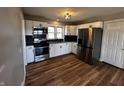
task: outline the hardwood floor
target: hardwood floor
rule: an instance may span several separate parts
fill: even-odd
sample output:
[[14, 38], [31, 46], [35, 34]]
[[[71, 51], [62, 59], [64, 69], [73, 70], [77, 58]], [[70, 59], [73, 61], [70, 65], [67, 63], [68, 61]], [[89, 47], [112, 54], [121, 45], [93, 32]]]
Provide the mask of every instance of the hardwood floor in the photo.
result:
[[26, 81], [26, 85], [41, 85], [45, 86], [46, 85], [51, 86], [55, 86], [60, 85], [60, 86], [64, 85], [68, 86], [75, 85], [75, 86], [80, 85], [93, 85], [91, 86], [101, 85], [105, 86], [106, 84], [107, 86], [111, 85], [115, 86], [116, 85], [124, 85], [124, 70], [120, 69], [102, 62], [100, 62], [96, 65], [89, 65], [81, 61], [74, 56], [76, 55], [68, 54], [70, 55], [66, 55], [59, 57], [53, 58], [45, 61], [33, 64], [31, 64], [27, 65], [26, 70], [27, 70]]

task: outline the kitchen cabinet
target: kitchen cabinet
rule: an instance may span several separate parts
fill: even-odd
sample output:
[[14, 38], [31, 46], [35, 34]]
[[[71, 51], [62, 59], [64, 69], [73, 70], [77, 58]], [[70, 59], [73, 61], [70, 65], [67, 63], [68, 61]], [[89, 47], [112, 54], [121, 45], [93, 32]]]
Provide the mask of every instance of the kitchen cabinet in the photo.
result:
[[62, 54], [59, 53], [61, 52], [60, 48], [61, 48], [59, 44], [55, 44], [55, 52], [54, 56], [58, 56]]
[[66, 43], [62, 43], [61, 46], [61, 55], [67, 54], [66, 51], [66, 47], [67, 49]]
[[67, 50], [66, 43], [60, 43], [56, 44], [50, 44], [50, 57], [61, 56], [59, 55], [67, 54]]
[[33, 27], [41, 27], [39, 26], [43, 27], [47, 27], [48, 26], [47, 22], [34, 21], [33, 22]]
[[71, 50], [72, 53], [77, 54], [77, 43], [72, 43]]
[[25, 34], [28, 35], [32, 35], [33, 31], [33, 27], [32, 29], [33, 25], [31, 20], [25, 20]]
[[71, 53], [71, 42], [67, 42], [69, 43], [66, 43], [65, 54]]
[[26, 55], [27, 63], [31, 63], [34, 62], [34, 46], [27, 46], [26, 49]]
[[65, 26], [65, 35], [77, 35], [78, 32], [77, 27], [78, 26]]
[[67, 44], [63, 43], [58, 43], [60, 44], [55, 44], [55, 56], [59, 56], [65, 54], [65, 45]]
[[50, 58], [53, 57], [62, 55], [72, 53], [77, 54], [77, 43], [69, 42], [65, 42], [67, 43], [60, 43], [54, 44], [50, 44]]
[[50, 46], [49, 50], [50, 54], [50, 58], [55, 56], [55, 44], [50, 44], [49, 48]]

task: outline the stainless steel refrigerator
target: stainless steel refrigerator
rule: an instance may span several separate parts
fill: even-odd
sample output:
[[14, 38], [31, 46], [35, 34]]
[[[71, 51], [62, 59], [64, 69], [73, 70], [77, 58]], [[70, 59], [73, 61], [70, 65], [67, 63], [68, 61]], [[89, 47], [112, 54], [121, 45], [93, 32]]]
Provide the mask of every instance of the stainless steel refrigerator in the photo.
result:
[[82, 29], [78, 29], [78, 47], [77, 54], [78, 58], [84, 62], [85, 62], [89, 64], [94, 64], [99, 60], [101, 52], [101, 48], [102, 38], [103, 29], [101, 28], [93, 28], [89, 27], [91, 28]]

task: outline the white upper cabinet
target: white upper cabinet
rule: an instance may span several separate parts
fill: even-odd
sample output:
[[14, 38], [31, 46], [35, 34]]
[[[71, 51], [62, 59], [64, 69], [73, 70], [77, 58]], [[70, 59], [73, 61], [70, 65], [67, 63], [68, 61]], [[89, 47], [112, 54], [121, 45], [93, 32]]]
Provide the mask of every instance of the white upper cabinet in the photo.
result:
[[32, 35], [33, 29], [33, 25], [31, 20], [25, 20], [25, 34], [28, 35]]
[[38, 27], [42, 26], [43, 27], [47, 27], [48, 26], [47, 22], [34, 21], [33, 22], [33, 27]]
[[65, 35], [77, 35], [77, 26], [73, 26], [69, 25], [71, 26], [65, 26]]
[[33, 27], [39, 27], [43, 25], [38, 21], [33, 21]]
[[33, 29], [33, 27], [40, 27], [40, 26], [44, 27], [48, 27], [48, 26], [47, 22], [34, 21], [30, 20], [25, 20], [25, 34], [28, 35], [32, 35]]
[[96, 22], [95, 22], [84, 24], [77, 25], [77, 28], [80, 29], [85, 28], [89, 28], [90, 26], [98, 28], [103, 28], [103, 22], [102, 21], [98, 21]]

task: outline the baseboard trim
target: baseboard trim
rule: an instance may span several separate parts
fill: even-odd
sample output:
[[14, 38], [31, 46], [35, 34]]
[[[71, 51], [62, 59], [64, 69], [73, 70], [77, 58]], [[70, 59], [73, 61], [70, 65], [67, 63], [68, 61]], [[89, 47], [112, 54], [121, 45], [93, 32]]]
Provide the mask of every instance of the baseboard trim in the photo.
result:
[[21, 82], [21, 86], [24, 86], [25, 85], [25, 81], [26, 73], [24, 73], [23, 81]]
[[24, 86], [25, 84], [26, 73], [26, 69], [24, 64], [24, 74], [23, 79], [21, 83], [21, 86]]
[[25, 80], [23, 80], [21, 84], [21, 86], [24, 86], [25, 84]]

